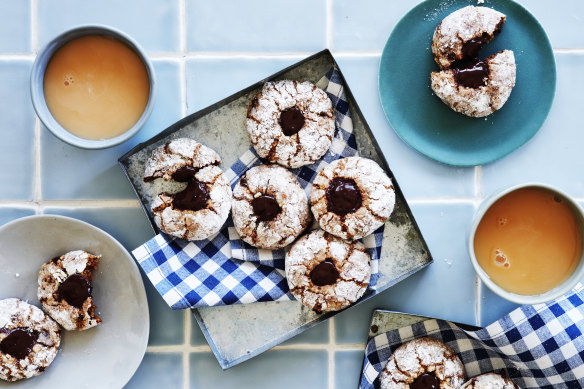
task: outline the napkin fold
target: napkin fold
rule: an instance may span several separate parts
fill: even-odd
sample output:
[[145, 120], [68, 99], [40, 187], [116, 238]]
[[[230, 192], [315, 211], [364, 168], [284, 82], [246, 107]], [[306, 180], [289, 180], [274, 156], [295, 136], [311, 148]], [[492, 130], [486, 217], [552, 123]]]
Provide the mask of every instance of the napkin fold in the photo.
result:
[[[243, 303], [295, 300], [288, 288], [284, 270], [285, 251], [258, 249], [242, 241], [234, 228], [232, 220], [228, 218], [226, 224], [218, 234], [206, 240], [190, 241], [174, 238], [161, 233], [131, 252], [157, 290], [172, 309], [194, 308]], [[331, 146], [323, 158], [313, 164], [290, 170], [298, 179], [308, 196], [310, 192], [312, 182], [318, 172], [332, 161], [357, 154], [357, 147], [352, 122], [340, 72], [334, 66], [316, 85], [326, 91], [333, 104], [336, 129]], [[371, 257], [372, 273], [369, 288], [374, 290], [378, 276], [378, 263], [381, 251], [384, 230], [384, 225], [362, 241]], [[249, 168], [264, 163], [251, 147], [225, 173], [232, 188]]]
[[525, 389], [536, 388], [584, 388], [584, 287], [579, 283], [570, 293], [550, 303], [519, 307], [504, 317], [484, 328], [476, 331], [466, 331], [451, 322], [433, 319], [425, 321], [375, 336], [367, 344], [359, 389], [379, 388], [379, 375], [393, 351], [403, 343], [418, 337], [427, 336], [441, 340], [453, 349], [464, 364], [468, 379], [484, 373], [495, 372], [505, 375], [521, 388]]

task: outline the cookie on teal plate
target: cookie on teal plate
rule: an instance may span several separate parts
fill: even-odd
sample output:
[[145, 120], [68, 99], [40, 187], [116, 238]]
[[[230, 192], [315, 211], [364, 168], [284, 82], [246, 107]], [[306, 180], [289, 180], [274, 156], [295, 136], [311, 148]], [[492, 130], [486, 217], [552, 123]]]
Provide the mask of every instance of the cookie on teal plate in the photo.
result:
[[533, 137], [542, 125], [550, 110], [555, 93], [556, 77], [555, 61], [552, 48], [545, 32], [537, 20], [526, 9], [510, 0], [489, 0], [482, 4], [505, 14], [507, 18], [500, 34], [482, 48], [478, 57], [483, 58], [505, 49], [512, 50], [515, 56], [517, 70], [515, 86], [506, 104], [499, 110], [484, 118], [472, 118], [453, 111], [434, 95], [430, 85], [430, 73], [439, 69], [433, 58], [431, 47], [434, 30], [443, 18], [455, 11], [469, 5], [477, 5], [477, 1], [461, 0], [428, 0], [421, 3], [408, 12], [395, 27], [386, 44], [381, 57], [379, 76], [379, 89], [381, 102], [386, 116], [396, 132], [406, 143], [419, 152], [442, 163], [459, 166], [472, 166], [485, 164], [496, 160], [512, 152]]

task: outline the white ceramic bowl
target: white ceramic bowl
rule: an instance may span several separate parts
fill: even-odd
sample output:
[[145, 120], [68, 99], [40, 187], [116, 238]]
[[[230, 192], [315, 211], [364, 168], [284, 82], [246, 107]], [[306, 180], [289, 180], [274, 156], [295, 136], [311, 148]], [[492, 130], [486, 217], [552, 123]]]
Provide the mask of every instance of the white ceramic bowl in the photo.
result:
[[[152, 112], [154, 101], [156, 83], [153, 65], [142, 48], [129, 36], [123, 32], [112, 27], [101, 25], [89, 25], [76, 27], [61, 34], [48, 43], [38, 54], [32, 68], [30, 89], [33, 106], [37, 114], [44, 126], [60, 139], [74, 146], [87, 149], [100, 149], [115, 146], [127, 140], [137, 133], [143, 126]], [[65, 129], [55, 120], [47, 106], [44, 95], [44, 77], [47, 66], [54, 53], [65, 44], [72, 40], [87, 35], [101, 35], [115, 38], [128, 46], [140, 57], [146, 68], [150, 83], [150, 92], [148, 101], [144, 111], [139, 119], [132, 127], [122, 134], [112, 138], [96, 140], [87, 139], [76, 136]]]
[[519, 189], [526, 188], [539, 188], [550, 192], [559, 197], [573, 212], [578, 222], [580, 231], [584, 241], [584, 213], [581, 207], [567, 194], [555, 188], [545, 184], [530, 182], [516, 185], [497, 191], [485, 200], [482, 203], [474, 216], [468, 240], [468, 250], [473, 267], [483, 283], [496, 294], [505, 299], [518, 304], [529, 305], [548, 302], [560, 297], [568, 292], [575, 287], [578, 282], [584, 277], [584, 248], [580, 258], [579, 263], [571, 275], [561, 284], [551, 290], [541, 294], [535, 295], [521, 295], [507, 291], [492, 281], [488, 274], [480, 266], [475, 255], [474, 248], [474, 239], [477, 228], [481, 220], [489, 208], [498, 200], [504, 196]]

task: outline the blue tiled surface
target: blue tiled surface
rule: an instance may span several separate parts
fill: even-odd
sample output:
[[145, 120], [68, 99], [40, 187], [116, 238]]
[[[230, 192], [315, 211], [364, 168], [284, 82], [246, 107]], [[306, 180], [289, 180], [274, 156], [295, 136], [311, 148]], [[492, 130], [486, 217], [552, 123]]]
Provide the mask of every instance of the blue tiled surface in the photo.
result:
[[[545, 0], [519, 1], [540, 20], [556, 50], [558, 80], [556, 97], [549, 116], [541, 130], [520, 149], [498, 161], [479, 168], [457, 168], [436, 163], [414, 151], [395, 134], [382, 111], [377, 88], [380, 54], [394, 25], [418, 0], [395, 1], [303, 0], [288, 2], [263, 0], [214, 2], [201, 0], [106, 0], [98, 2], [67, 0], [0, 0], [0, 130], [3, 136], [0, 157], [0, 225], [20, 217], [43, 213], [64, 215], [84, 220], [109, 232], [130, 251], [154, 235], [116, 159], [136, 145], [147, 140], [185, 115], [207, 106], [330, 45], [356, 99], [410, 205], [435, 261], [432, 265], [381, 294], [293, 338], [276, 348], [223, 373], [194, 319], [182, 311], [172, 311], [145, 278], [151, 324], [148, 353], [128, 388], [191, 388], [216, 387], [261, 388], [352, 388], [356, 386], [371, 315], [375, 309], [397, 310], [485, 326], [516, 307], [481, 286], [475, 288], [475, 276], [466, 251], [467, 233], [475, 206], [497, 188], [526, 181], [542, 181], [559, 187], [584, 202], [584, 159], [580, 150], [584, 137], [581, 115], [584, 84], [584, 1], [564, 0], [552, 4]], [[140, 133], [124, 144], [108, 150], [82, 150], [64, 144], [42, 127], [35, 132], [35, 117], [29, 95], [29, 74], [36, 50], [69, 27], [91, 23], [107, 24], [129, 33], [151, 56], [157, 76], [157, 95], [152, 116]]]
[[23, 0], [19, 1], [7, 0], [0, 0], [0, 13], [2, 21], [0, 24], [0, 36], [5, 37], [11, 37], [8, 39], [0, 39], [0, 53], [30, 53], [32, 50], [32, 41], [30, 25], [31, 23], [31, 0]]
[[263, 0], [246, 1], [226, 0], [219, 2], [210, 2], [203, 0], [193, 0], [186, 3], [187, 36], [187, 50], [192, 51], [215, 52], [277, 51], [284, 52], [311, 51], [318, 51], [326, 46], [325, 1], [300, 0], [286, 3]]

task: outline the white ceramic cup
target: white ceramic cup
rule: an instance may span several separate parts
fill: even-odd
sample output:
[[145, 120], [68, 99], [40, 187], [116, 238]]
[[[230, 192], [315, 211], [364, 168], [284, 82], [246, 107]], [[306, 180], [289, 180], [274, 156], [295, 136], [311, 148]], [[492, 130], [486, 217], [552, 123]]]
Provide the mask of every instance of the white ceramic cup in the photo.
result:
[[[145, 124], [153, 109], [156, 83], [155, 78], [154, 67], [143, 49], [130, 36], [115, 28], [103, 25], [88, 25], [76, 27], [61, 34], [48, 43], [38, 54], [32, 67], [30, 87], [32, 102], [37, 115], [45, 127], [61, 140], [78, 147], [88, 149], [100, 149], [115, 146], [127, 140], [136, 134]], [[133, 126], [122, 134], [112, 138], [93, 140], [79, 137], [68, 131], [57, 122], [48, 108], [44, 94], [44, 75], [49, 62], [58, 49], [67, 43], [75, 39], [87, 35], [101, 35], [114, 38], [125, 44], [135, 52], [145, 65], [148, 75], [150, 86], [150, 91], [147, 104], [141, 116]]]
[[489, 275], [482, 269], [477, 260], [474, 250], [474, 240], [477, 228], [480, 222], [487, 211], [494, 203], [506, 195], [519, 189], [526, 188], [535, 188], [545, 190], [552, 193], [560, 198], [572, 211], [578, 223], [581, 236], [584, 244], [584, 212], [580, 206], [567, 194], [557, 189], [546, 184], [530, 182], [516, 185], [500, 190], [496, 192], [483, 201], [474, 216], [468, 239], [468, 250], [473, 267], [483, 283], [492, 291], [496, 294], [505, 299], [518, 304], [527, 305], [538, 304], [548, 302], [558, 298], [567, 293], [576, 286], [577, 283], [584, 278], [584, 247], [582, 250], [578, 264], [573, 272], [563, 283], [544, 293], [536, 295], [521, 295], [507, 291], [492, 281]]

